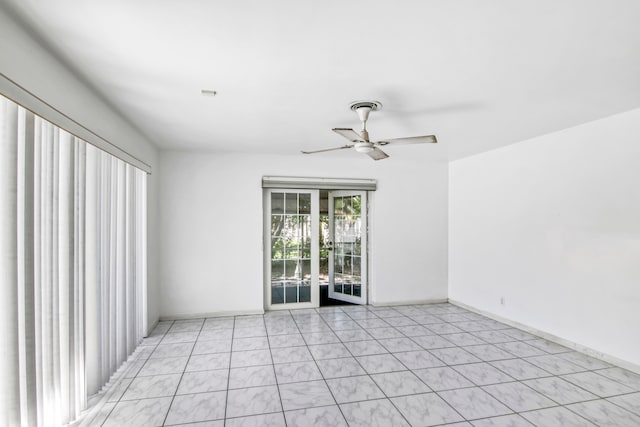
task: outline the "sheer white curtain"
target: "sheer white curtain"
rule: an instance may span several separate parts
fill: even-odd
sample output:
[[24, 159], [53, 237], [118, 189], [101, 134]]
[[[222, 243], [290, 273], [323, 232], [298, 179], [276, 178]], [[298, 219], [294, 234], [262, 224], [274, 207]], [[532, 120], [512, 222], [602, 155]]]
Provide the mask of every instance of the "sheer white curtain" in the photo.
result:
[[97, 391], [133, 350], [146, 330], [146, 174], [116, 158], [97, 149], [5, 98], [0, 96], [0, 274], [2, 278], [0, 289], [0, 375], [1, 380], [0, 425], [57, 426], [73, 421], [86, 406], [87, 396]]

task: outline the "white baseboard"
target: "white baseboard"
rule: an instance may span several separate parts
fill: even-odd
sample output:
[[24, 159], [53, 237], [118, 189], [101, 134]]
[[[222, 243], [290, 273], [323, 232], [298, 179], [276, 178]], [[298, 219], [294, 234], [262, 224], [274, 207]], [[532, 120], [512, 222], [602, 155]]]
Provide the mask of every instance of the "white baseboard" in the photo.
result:
[[259, 310], [221, 311], [215, 312], [188, 314], [180, 314], [164, 315], [160, 316], [160, 321], [184, 320], [195, 319], [207, 318], [214, 317], [223, 317], [234, 316], [249, 315], [264, 314], [264, 310], [261, 309]]
[[158, 324], [160, 320], [161, 319], [156, 319], [150, 327], [149, 326], [144, 336], [144, 338], [148, 337]]
[[375, 307], [397, 306], [410, 305], [433, 304], [440, 303], [444, 303], [448, 302], [448, 298], [443, 298], [439, 299], [415, 300], [400, 301], [382, 302], [372, 302], [369, 304]]
[[512, 320], [493, 313], [482, 310], [453, 299], [447, 300], [452, 304], [468, 310], [485, 316], [518, 329], [525, 331], [550, 341], [596, 358], [606, 362], [628, 370], [640, 374], [640, 365], [635, 364], [630, 362], [610, 355], [597, 350], [574, 342], [569, 340]]

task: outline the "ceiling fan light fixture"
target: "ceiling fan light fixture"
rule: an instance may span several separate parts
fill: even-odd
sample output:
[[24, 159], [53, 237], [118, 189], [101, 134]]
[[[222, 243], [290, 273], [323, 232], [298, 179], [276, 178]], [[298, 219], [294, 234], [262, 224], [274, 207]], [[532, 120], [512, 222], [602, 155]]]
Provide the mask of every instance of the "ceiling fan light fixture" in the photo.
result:
[[359, 143], [355, 143], [354, 147], [357, 152], [362, 153], [368, 153], [374, 150], [375, 148], [372, 143], [366, 142], [357, 142]]

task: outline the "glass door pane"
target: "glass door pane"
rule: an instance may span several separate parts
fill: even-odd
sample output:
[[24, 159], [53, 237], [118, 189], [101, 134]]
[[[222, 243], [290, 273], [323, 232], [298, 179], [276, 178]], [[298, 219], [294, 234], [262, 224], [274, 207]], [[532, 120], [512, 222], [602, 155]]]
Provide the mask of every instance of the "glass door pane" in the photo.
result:
[[329, 296], [332, 298], [354, 303], [366, 304], [366, 222], [367, 218], [366, 211], [366, 193], [359, 191], [338, 191], [329, 193], [329, 223], [333, 246], [333, 255], [329, 257]]

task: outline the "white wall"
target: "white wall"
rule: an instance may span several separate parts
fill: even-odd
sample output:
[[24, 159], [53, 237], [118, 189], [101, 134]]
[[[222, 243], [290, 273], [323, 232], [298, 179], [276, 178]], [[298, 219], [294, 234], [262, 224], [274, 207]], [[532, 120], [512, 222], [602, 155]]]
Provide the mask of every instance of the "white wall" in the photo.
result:
[[160, 229], [162, 233], [161, 252], [161, 315], [165, 317], [211, 313], [259, 311], [263, 309], [262, 175], [373, 178], [378, 179], [378, 190], [374, 195], [371, 267], [372, 301], [377, 304], [447, 298], [447, 163], [443, 161], [430, 162], [397, 156], [377, 162], [354, 153], [332, 156], [221, 154], [212, 153], [161, 151], [161, 164]]
[[151, 327], [159, 317], [159, 302], [157, 296], [157, 239], [155, 213], [157, 202], [157, 186], [156, 181], [158, 152], [155, 146], [143, 135], [112, 109], [93, 91], [79, 80], [73, 73], [47, 51], [9, 15], [0, 6], [0, 71], [9, 78], [74, 120], [151, 166], [153, 171], [149, 178], [149, 265], [148, 272], [149, 296], [148, 319]]
[[[449, 224], [449, 298], [529, 326], [636, 365], [640, 365], [640, 209], [640, 109], [450, 163]], [[500, 297], [505, 297], [504, 307], [500, 303]]]

